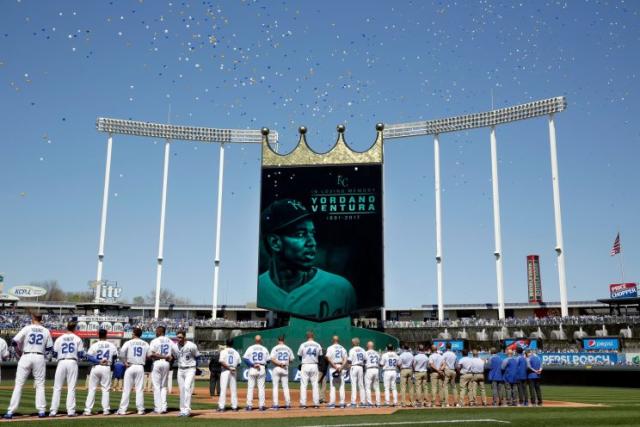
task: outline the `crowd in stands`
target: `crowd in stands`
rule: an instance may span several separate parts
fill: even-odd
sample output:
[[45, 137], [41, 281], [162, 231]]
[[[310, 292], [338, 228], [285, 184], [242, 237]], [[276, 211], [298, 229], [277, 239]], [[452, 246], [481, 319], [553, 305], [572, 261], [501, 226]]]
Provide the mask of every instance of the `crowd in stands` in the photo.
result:
[[497, 319], [475, 318], [475, 317], [441, 321], [435, 320], [425, 320], [421, 321], [411, 320], [388, 320], [384, 322], [384, 328], [428, 328], [449, 327], [453, 328], [458, 327], [486, 327], [547, 326], [572, 325], [607, 324], [622, 324], [631, 325], [640, 324], [640, 316], [636, 315], [584, 315], [582, 316], [570, 316], [566, 317], [554, 316], [539, 318], [535, 317], [519, 318], [508, 318], [501, 320]]

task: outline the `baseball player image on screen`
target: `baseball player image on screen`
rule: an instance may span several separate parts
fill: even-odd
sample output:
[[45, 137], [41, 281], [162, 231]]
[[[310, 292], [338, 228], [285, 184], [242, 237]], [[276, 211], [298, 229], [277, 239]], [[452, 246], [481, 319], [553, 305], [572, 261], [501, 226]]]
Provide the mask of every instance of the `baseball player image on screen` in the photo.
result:
[[42, 418], [46, 416], [45, 380], [46, 366], [44, 354], [52, 350], [53, 344], [49, 330], [42, 325], [42, 316], [38, 314], [32, 314], [32, 324], [26, 326], [19, 331], [14, 337], [11, 344], [17, 348], [17, 352], [22, 354], [18, 363], [16, 373], [15, 384], [7, 412], [4, 416], [5, 419], [11, 419], [15, 411], [19, 406], [23, 387], [30, 374], [33, 375], [36, 392], [35, 397], [35, 404], [38, 412], [38, 416]]
[[241, 360], [240, 354], [232, 347], [233, 341], [227, 339], [226, 346], [220, 353], [219, 360], [222, 367], [222, 371], [220, 377], [220, 392], [217, 411], [221, 412], [225, 410], [227, 387], [230, 389], [230, 393], [231, 407], [233, 411], [238, 411], [237, 380], [237, 366], [240, 364]]
[[380, 408], [380, 394], [379, 379], [380, 355], [375, 349], [375, 345], [373, 341], [369, 341], [367, 344], [367, 350], [365, 353], [365, 366], [366, 370], [364, 379], [366, 395], [366, 402], [369, 407], [373, 407], [373, 401], [371, 393], [371, 389], [373, 388], [375, 396], [375, 406]]
[[153, 361], [151, 376], [153, 386], [154, 406], [154, 412], [159, 414], [167, 412], [167, 397], [168, 379], [170, 371], [170, 362], [177, 357], [178, 351], [177, 347], [171, 339], [165, 336], [166, 329], [163, 325], [156, 328], [156, 338], [151, 341], [149, 347], [149, 356]]
[[62, 387], [66, 380], [67, 386], [67, 396], [66, 403], [67, 415], [71, 417], [76, 416], [76, 400], [75, 391], [78, 374], [78, 360], [84, 357], [84, 346], [81, 338], [74, 334], [77, 325], [76, 322], [68, 322], [67, 329], [68, 332], [57, 338], [54, 344], [53, 355], [58, 361], [55, 376], [54, 385], [49, 416], [53, 417], [56, 416], [60, 402]]
[[339, 336], [332, 336], [332, 345], [327, 348], [326, 353], [326, 359], [329, 364], [329, 373], [330, 389], [329, 408], [335, 408], [336, 398], [336, 386], [339, 390], [340, 408], [345, 408], [345, 377], [347, 361], [347, 351], [343, 346], [339, 344]]
[[[191, 413], [191, 399], [193, 392], [198, 359], [200, 356], [197, 346], [192, 342], [186, 340], [186, 335], [184, 331], [179, 331], [176, 336], [178, 341], [177, 348], [178, 372], [178, 384], [180, 392], [180, 411], [179, 416], [184, 417], [188, 417]], [[166, 394], [165, 399], [166, 402]]]
[[289, 199], [282, 199], [274, 202], [261, 213], [261, 229], [264, 246], [270, 256], [269, 269], [260, 275], [258, 281], [258, 306], [303, 317], [320, 320], [349, 314], [356, 309], [356, 295], [352, 284], [344, 277], [326, 271], [314, 266], [317, 253], [317, 246], [315, 226], [310, 213], [300, 201]]
[[262, 339], [260, 335], [255, 335], [255, 344], [247, 348], [243, 356], [243, 361], [249, 366], [247, 392], [247, 399], [246, 410], [252, 410], [254, 388], [257, 383], [258, 391], [259, 408], [262, 412], [266, 409], [265, 404], [266, 365], [269, 361], [270, 357], [268, 350], [262, 344]]
[[352, 338], [352, 347], [349, 351], [348, 356], [348, 360], [350, 367], [349, 374], [351, 385], [351, 407], [356, 407], [357, 405], [358, 390], [360, 393], [360, 405], [365, 406], [364, 372], [365, 354], [364, 348], [360, 347], [360, 342], [359, 338]]
[[288, 384], [289, 366], [294, 357], [293, 351], [286, 345], [284, 336], [280, 336], [278, 339], [278, 344], [271, 350], [270, 357], [271, 362], [274, 366], [271, 373], [272, 379], [273, 405], [273, 409], [278, 410], [279, 406], [278, 391], [279, 385], [281, 382], [283, 391], [285, 403], [285, 409], [289, 409], [291, 404], [290, 393]]
[[125, 362], [126, 368], [123, 384], [123, 389], [119, 408], [117, 412], [118, 415], [125, 415], [129, 405], [131, 389], [135, 386], [136, 398], [136, 406], [138, 415], [145, 415], [144, 398], [144, 366], [146, 362], [149, 345], [141, 339], [142, 331], [140, 328], [133, 328], [133, 338], [125, 343], [121, 348], [120, 355]]
[[313, 403], [314, 408], [318, 408], [320, 399], [319, 392], [319, 386], [318, 381], [319, 377], [318, 364], [319, 360], [322, 356], [322, 347], [318, 343], [314, 341], [314, 334], [310, 330], [307, 334], [307, 341], [303, 342], [300, 346], [297, 353], [301, 361], [300, 376], [300, 406], [305, 410], [307, 406], [307, 386], [311, 381]]
[[87, 396], [83, 415], [91, 415], [95, 400], [97, 386], [100, 385], [101, 389], [101, 402], [104, 415], [110, 415], [110, 392], [112, 376], [111, 371], [111, 367], [118, 354], [117, 349], [113, 343], [107, 341], [107, 330], [101, 328], [98, 332], [98, 341], [91, 345], [86, 354], [87, 360], [93, 365], [90, 371]]

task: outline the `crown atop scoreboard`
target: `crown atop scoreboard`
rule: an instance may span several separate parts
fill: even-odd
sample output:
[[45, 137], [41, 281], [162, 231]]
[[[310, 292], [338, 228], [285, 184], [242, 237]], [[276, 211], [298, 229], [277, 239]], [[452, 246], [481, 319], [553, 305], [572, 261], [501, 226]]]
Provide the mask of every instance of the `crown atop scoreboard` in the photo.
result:
[[277, 167], [323, 165], [383, 164], [383, 133], [384, 125], [380, 122], [376, 126], [376, 139], [372, 146], [366, 151], [356, 151], [349, 147], [344, 138], [345, 125], [337, 125], [338, 138], [334, 146], [328, 151], [324, 153], [319, 153], [313, 150], [307, 142], [306, 137], [307, 128], [302, 125], [299, 129], [299, 141], [295, 148], [287, 154], [280, 154], [274, 151], [269, 141], [269, 129], [262, 128], [262, 167]]

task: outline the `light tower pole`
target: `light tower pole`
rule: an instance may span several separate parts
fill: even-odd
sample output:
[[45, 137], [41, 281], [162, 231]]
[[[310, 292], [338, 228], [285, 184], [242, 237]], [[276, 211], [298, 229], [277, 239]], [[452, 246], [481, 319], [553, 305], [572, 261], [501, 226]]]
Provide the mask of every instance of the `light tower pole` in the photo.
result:
[[107, 139], [107, 150], [105, 170], [101, 216], [99, 238], [98, 261], [97, 265], [96, 284], [94, 303], [100, 303], [101, 286], [103, 274], [104, 247], [105, 243], [107, 217], [109, 196], [110, 176], [112, 156], [112, 152], [113, 138], [110, 132]]
[[217, 319], [218, 298], [220, 261], [221, 234], [222, 212], [223, 190], [224, 166], [224, 143], [220, 143], [219, 154], [219, 172], [218, 179], [217, 202], [216, 227], [215, 245], [214, 266], [213, 294], [212, 309], [212, 321]]
[[164, 150], [163, 176], [162, 185], [161, 203], [160, 218], [159, 243], [157, 262], [156, 280], [155, 295], [154, 316], [155, 320], [159, 318], [160, 295], [161, 289], [162, 270], [163, 258], [165, 226], [168, 179], [170, 152], [170, 139], [165, 139]]
[[436, 234], [436, 265], [437, 287], [438, 320], [441, 322], [444, 321], [443, 290], [442, 241], [441, 212], [441, 193], [440, 170], [440, 149], [439, 134], [434, 134], [434, 173], [435, 195], [435, 212]]
[[498, 301], [498, 315], [499, 319], [505, 319], [505, 313], [504, 292], [503, 277], [502, 250], [499, 190], [497, 147], [495, 126], [491, 126], [490, 138], [491, 152], [493, 209], [494, 217], [494, 232], [495, 248], [494, 253], [496, 264], [497, 295]]

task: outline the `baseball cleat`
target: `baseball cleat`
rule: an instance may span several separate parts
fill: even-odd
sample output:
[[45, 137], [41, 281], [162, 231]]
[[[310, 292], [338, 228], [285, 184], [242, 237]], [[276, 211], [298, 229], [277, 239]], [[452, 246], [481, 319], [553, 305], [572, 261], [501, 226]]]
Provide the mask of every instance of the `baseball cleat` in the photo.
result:
[[138, 410], [137, 413], [137, 415], [145, 415], [145, 411], [143, 410]]
[[43, 418], [47, 417], [47, 416], [46, 412], [39, 412], [38, 415], [39, 418]]
[[55, 411], [50, 411], [48, 416], [51, 417], [55, 417], [57, 414], [57, 412]]
[[3, 415], [3, 418], [6, 419], [11, 419], [13, 418], [13, 414], [11, 413], [7, 413]]

